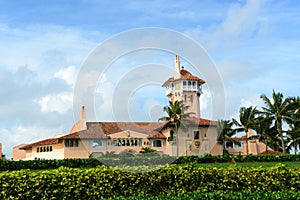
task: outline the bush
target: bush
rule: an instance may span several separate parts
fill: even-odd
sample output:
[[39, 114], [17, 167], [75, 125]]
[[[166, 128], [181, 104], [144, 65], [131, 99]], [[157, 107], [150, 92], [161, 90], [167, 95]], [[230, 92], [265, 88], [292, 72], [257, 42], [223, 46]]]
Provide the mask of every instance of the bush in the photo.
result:
[[[215, 192], [226, 193], [247, 191], [251, 193], [260, 192], [294, 192], [300, 190], [300, 169], [290, 169], [281, 164], [270, 168], [243, 168], [235, 166], [224, 169], [198, 167], [192, 164], [183, 166], [169, 165], [153, 171], [149, 171], [138, 173], [132, 173], [127, 170], [120, 171], [118, 168], [103, 166], [87, 169], [78, 169], [62, 167], [56, 169], [35, 171], [25, 170], [6, 172], [0, 173], [0, 199], [91, 199], [112, 198], [145, 195], [153, 196], [165, 194], [168, 195], [180, 195], [202, 191], [203, 192]], [[140, 167], [132, 167], [132, 171], [140, 172]]]

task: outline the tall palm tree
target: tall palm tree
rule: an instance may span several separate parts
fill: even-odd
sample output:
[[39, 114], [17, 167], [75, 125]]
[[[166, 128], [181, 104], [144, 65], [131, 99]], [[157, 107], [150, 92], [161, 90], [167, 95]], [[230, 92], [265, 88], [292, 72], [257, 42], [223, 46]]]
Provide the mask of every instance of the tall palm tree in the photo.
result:
[[289, 144], [287, 146], [287, 151], [292, 151], [290, 150], [294, 149], [294, 153], [297, 154], [297, 152], [300, 148], [300, 127], [292, 124], [291, 126], [290, 124], [290, 128], [287, 132], [287, 137]]
[[262, 116], [262, 115], [258, 117], [257, 116], [257, 120], [254, 129], [257, 132], [259, 141], [264, 141], [264, 142], [266, 146], [266, 155], [268, 152], [268, 140], [272, 140], [275, 135], [276, 137], [276, 130], [274, 130], [274, 126], [272, 126], [272, 122], [273, 120], [272, 118], [267, 116]]
[[223, 155], [224, 155], [225, 149], [225, 141], [229, 141], [234, 142], [232, 138], [232, 137], [235, 133], [235, 130], [231, 127], [233, 126], [233, 122], [229, 120], [219, 120], [218, 119], [217, 124], [218, 142], [222, 144]]
[[252, 107], [252, 106], [247, 108], [245, 107], [241, 107], [239, 113], [239, 121], [232, 119], [233, 123], [238, 127], [235, 130], [238, 132], [243, 132], [243, 130], [246, 134], [246, 152], [247, 156], [249, 152], [248, 145], [248, 133], [250, 129], [254, 129], [255, 127], [256, 119], [256, 115], [260, 112], [256, 109], [256, 107]]
[[300, 98], [299, 96], [297, 97], [291, 98], [291, 108], [293, 113], [291, 118], [289, 122], [288, 123], [290, 128], [287, 132], [287, 136], [289, 144], [287, 146], [287, 150], [289, 151], [293, 148], [296, 155], [298, 149], [300, 148]]
[[185, 129], [184, 120], [189, 117], [192, 113], [185, 113], [189, 106], [184, 105], [182, 101], [169, 101], [169, 105], [164, 107], [163, 109], [167, 114], [167, 116], [162, 116], [164, 117], [159, 118], [159, 121], [164, 121], [166, 122], [162, 128], [162, 130], [169, 129], [171, 130], [175, 133], [176, 137], [177, 155], [177, 157], [179, 153], [178, 136], [178, 132], [179, 128], [181, 128]]
[[289, 122], [292, 112], [291, 113], [290, 99], [288, 98], [284, 98], [282, 93], [276, 93], [273, 89], [272, 98], [273, 99], [268, 98], [265, 94], [261, 95], [261, 97], [265, 104], [265, 107], [261, 107], [266, 115], [273, 117], [279, 136], [280, 136], [282, 149], [283, 154], [285, 154], [285, 144], [283, 136], [283, 130], [282, 128], [283, 122]]

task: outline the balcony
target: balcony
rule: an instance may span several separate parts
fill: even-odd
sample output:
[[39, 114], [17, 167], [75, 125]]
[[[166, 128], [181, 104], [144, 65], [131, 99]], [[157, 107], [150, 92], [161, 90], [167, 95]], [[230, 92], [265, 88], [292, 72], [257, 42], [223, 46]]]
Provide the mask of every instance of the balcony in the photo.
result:
[[197, 92], [198, 91], [198, 87], [195, 85], [183, 85], [183, 90], [186, 91], [196, 91]]

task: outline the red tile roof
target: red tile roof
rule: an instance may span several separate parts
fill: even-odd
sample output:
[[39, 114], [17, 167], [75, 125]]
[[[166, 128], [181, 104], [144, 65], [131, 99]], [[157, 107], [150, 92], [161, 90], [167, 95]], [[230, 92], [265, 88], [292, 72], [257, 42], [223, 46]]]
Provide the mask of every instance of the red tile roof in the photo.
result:
[[200, 126], [216, 126], [216, 121], [206, 119], [202, 118], [190, 117], [185, 120], [186, 121], [191, 123], [187, 123], [191, 125], [192, 124]]
[[61, 137], [62, 139], [79, 138], [87, 138], [85, 139], [94, 138], [109, 138], [109, 134], [115, 133], [126, 130], [130, 130], [139, 132], [147, 134], [150, 136], [157, 134], [161, 129], [163, 127], [164, 123], [160, 122], [87, 122], [87, 130], [85, 130], [77, 132]]
[[181, 69], [180, 71], [181, 77], [178, 79], [174, 79], [174, 77], [170, 77], [167, 81], [164, 82], [162, 86], [165, 86], [168, 82], [172, 82], [178, 80], [191, 80], [198, 81], [203, 84], [204, 83], [206, 82], [204, 80], [199, 78], [199, 77], [193, 75], [188, 71], [184, 69]]
[[153, 135], [148, 137], [150, 139], [167, 139], [165, 135], [164, 135], [160, 132], [157, 133]]
[[246, 140], [246, 136], [238, 137], [234, 136], [236, 137], [232, 137], [233, 140], [238, 141], [245, 141]]
[[[166, 139], [166, 137], [160, 132], [165, 122], [87, 122], [87, 130], [84, 130], [72, 133], [56, 138], [51, 138], [39, 141], [25, 146], [20, 149], [25, 149], [32, 148], [32, 146], [47, 145], [51, 145], [61, 143], [63, 139], [88, 139], [101, 138], [106, 139], [104, 138], [110, 139], [110, 134], [115, 133], [126, 130], [130, 130], [142, 133], [149, 134], [148, 139]], [[201, 118], [192, 117], [187, 119], [187, 125], [206, 126], [212, 125], [216, 125], [217, 122]]]
[[48, 145], [58, 144], [59, 142], [59, 138], [50, 138], [43, 140], [32, 143], [24, 146], [18, 149], [25, 149], [32, 148], [32, 146]]
[[[268, 149], [267, 154], [282, 154], [282, 152], [280, 152]], [[266, 151], [262, 151], [264, 152], [260, 152], [259, 154], [266, 154]]]

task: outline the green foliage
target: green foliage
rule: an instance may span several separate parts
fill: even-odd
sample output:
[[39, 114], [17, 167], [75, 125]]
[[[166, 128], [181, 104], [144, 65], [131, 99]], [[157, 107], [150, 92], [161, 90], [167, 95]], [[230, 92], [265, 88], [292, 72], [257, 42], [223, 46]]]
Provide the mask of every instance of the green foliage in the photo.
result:
[[[288, 168], [281, 164], [270, 168], [244, 168], [236, 166], [232, 166], [228, 168], [203, 168], [190, 164], [185, 166], [169, 165], [156, 170], [137, 173], [133, 173], [128, 170], [120, 170], [117, 168], [102, 166], [86, 169], [80, 169], [61, 167], [57, 169], [33, 171], [29, 170], [25, 170], [6, 172], [0, 172], [0, 199], [95, 199], [108, 198], [115, 199], [118, 197], [143, 196], [152, 196], [163, 195], [172, 197], [190, 195], [195, 198], [202, 195], [217, 195], [216, 197], [229, 194], [228, 199], [231, 193], [243, 196], [243, 191], [247, 191], [246, 194], [262, 195], [266, 192], [273, 195], [273, 192], [283, 192], [278, 195], [284, 195], [291, 196], [300, 189], [300, 169], [294, 169]], [[140, 167], [132, 167], [132, 171], [138, 172]]]
[[285, 162], [296, 161], [300, 161], [300, 154], [296, 155], [286, 154], [278, 154], [280, 155], [273, 154], [269, 154], [253, 155], [251, 154], [243, 156], [241, 155], [232, 155], [226, 154], [222, 156], [219, 155], [215, 156], [209, 154], [202, 157], [196, 156], [183, 156], [178, 158], [174, 163], [175, 164], [197, 163], [214, 163], [235, 162]]
[[97, 166], [102, 164], [98, 160], [94, 158], [89, 158], [91, 159], [71, 159], [55, 160], [51, 160], [39, 159], [23, 161], [21, 160], [17, 161], [5, 160], [0, 160], [0, 171], [14, 170], [29, 169], [35, 170], [46, 169], [54, 169], [63, 166], [73, 168], [79, 168], [84, 167], [84, 168]]
[[141, 151], [138, 153], [149, 153], [157, 151], [153, 149], [152, 149], [149, 147], [143, 147]]

